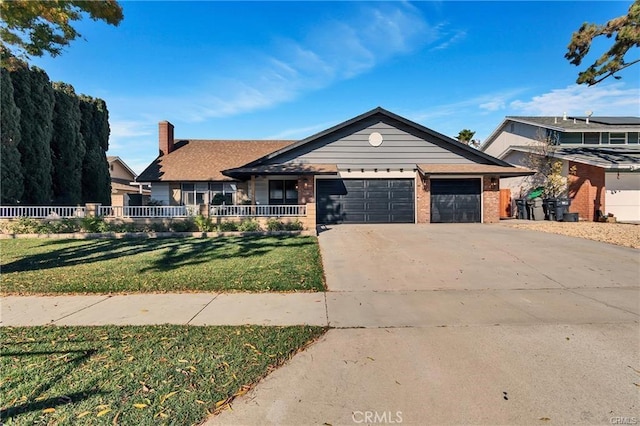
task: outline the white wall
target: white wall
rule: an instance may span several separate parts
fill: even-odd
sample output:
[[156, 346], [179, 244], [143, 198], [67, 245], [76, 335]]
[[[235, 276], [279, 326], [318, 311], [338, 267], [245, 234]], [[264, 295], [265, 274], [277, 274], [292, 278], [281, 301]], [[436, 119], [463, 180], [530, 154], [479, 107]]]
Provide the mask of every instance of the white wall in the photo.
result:
[[605, 199], [605, 214], [610, 213], [614, 214], [618, 221], [640, 221], [640, 172], [609, 172], [605, 174], [605, 186], [606, 190]]
[[[521, 123], [513, 122], [507, 122], [496, 138], [494, 140], [487, 148], [482, 150], [488, 154], [499, 158], [511, 146], [526, 146], [539, 143], [538, 139], [540, 136], [545, 137], [545, 130], [539, 127]], [[513, 129], [511, 129], [511, 125], [513, 125]]]
[[157, 183], [153, 182], [151, 186], [151, 199], [157, 200], [162, 202], [162, 205], [170, 205], [170, 189], [168, 183]]

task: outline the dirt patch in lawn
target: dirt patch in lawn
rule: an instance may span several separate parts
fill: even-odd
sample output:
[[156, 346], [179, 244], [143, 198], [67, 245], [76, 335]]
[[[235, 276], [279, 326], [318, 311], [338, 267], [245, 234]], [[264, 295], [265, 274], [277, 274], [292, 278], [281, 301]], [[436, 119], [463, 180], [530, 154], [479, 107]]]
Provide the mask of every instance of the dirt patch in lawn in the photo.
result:
[[522, 229], [532, 230], [588, 239], [637, 249], [640, 248], [640, 226], [632, 224], [587, 222], [565, 222], [543, 221], [518, 221], [516, 222], [503, 222], [506, 226]]

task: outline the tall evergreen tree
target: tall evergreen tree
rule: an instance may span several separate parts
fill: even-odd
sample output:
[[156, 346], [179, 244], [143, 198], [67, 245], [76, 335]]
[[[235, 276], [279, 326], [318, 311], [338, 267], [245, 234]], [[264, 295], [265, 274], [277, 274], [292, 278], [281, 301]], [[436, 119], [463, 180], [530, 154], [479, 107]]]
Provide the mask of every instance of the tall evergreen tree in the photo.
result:
[[55, 102], [53, 118], [53, 135], [51, 141], [51, 145], [53, 169], [53, 194], [56, 205], [75, 205], [82, 202], [82, 178], [83, 162], [85, 154], [85, 144], [80, 130], [81, 122], [80, 102], [72, 86], [65, 83], [53, 83]]
[[20, 111], [16, 105], [14, 99], [14, 94], [12, 85], [8, 70], [3, 67], [0, 71], [1, 76], [0, 97], [0, 108], [2, 112], [0, 115], [0, 126], [1, 130], [0, 135], [1, 142], [0, 149], [0, 163], [1, 175], [0, 190], [1, 194], [0, 199], [0, 203], [4, 205], [10, 205], [18, 203], [21, 199], [24, 191], [24, 186], [20, 154], [18, 148], [20, 141]]
[[24, 183], [23, 204], [34, 205], [50, 204], [52, 198], [51, 155], [50, 144], [52, 133], [52, 121], [54, 100], [53, 91], [47, 74], [42, 70], [34, 67], [30, 69], [26, 63], [19, 61], [15, 61], [10, 73], [14, 94], [15, 103], [20, 110], [20, 129], [21, 139], [18, 148], [21, 155], [21, 161]]
[[80, 109], [82, 117], [80, 130], [86, 146], [86, 153], [83, 161], [82, 176], [82, 203], [97, 202], [107, 205], [111, 205], [111, 185], [108, 162], [106, 158], [106, 146], [108, 149], [108, 138], [109, 134], [108, 115], [105, 102], [100, 99], [96, 99], [84, 95], [80, 97]]

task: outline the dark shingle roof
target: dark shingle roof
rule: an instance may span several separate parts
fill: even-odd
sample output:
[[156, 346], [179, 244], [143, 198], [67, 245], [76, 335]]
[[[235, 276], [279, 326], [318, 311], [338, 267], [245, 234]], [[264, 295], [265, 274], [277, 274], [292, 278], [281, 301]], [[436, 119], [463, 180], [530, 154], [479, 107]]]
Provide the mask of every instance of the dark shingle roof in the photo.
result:
[[562, 117], [546, 116], [507, 116], [505, 119], [520, 122], [527, 123], [564, 131], [640, 131], [640, 117], [590, 117], [588, 124], [585, 117], [568, 117], [565, 121]]
[[142, 182], [173, 181], [215, 181], [232, 179], [222, 174], [222, 170], [239, 167], [249, 162], [294, 143], [290, 140], [176, 140], [174, 151], [166, 155], [159, 157], [138, 176], [137, 181]]

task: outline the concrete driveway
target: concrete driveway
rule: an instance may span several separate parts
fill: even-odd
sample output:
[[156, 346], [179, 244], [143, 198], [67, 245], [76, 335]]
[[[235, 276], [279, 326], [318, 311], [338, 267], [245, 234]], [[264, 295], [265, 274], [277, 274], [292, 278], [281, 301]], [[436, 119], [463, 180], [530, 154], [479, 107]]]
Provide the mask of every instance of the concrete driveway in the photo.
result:
[[211, 419], [209, 424], [276, 424], [291, 425], [314, 424], [348, 425], [361, 424], [633, 424], [640, 422], [640, 251], [569, 237], [512, 229], [499, 225], [365, 225], [332, 227], [319, 236], [328, 287], [326, 306], [330, 330], [321, 340], [268, 377], [233, 405], [233, 409]]

